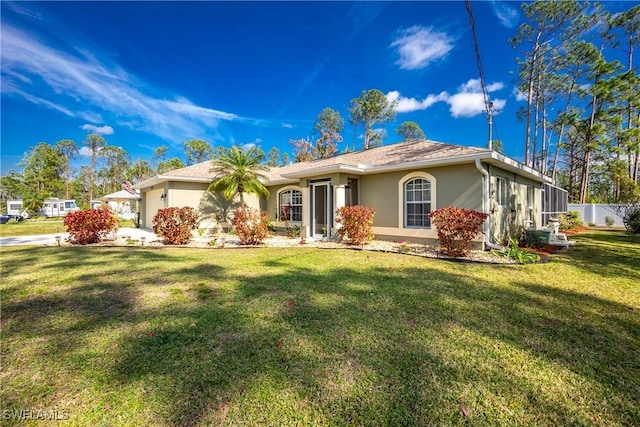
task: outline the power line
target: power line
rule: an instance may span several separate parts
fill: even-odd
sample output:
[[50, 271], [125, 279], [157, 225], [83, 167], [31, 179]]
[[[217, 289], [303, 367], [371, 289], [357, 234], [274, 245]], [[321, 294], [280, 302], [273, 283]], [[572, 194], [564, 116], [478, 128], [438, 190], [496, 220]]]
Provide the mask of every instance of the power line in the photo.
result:
[[475, 29], [475, 24], [470, 4], [470, 0], [465, 0], [465, 4], [469, 18], [474, 46], [475, 56], [479, 72], [485, 107], [488, 118], [488, 127], [489, 135], [488, 148], [492, 150], [492, 139], [493, 117], [493, 102], [490, 101], [483, 70]]

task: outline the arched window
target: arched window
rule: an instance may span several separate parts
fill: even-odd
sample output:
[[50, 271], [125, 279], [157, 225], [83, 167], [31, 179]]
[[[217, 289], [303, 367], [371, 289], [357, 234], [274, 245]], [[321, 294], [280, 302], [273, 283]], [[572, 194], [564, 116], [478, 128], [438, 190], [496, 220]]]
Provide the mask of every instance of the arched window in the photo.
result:
[[432, 209], [432, 205], [431, 182], [423, 177], [418, 177], [409, 180], [404, 183], [404, 227], [409, 228], [431, 228], [430, 219], [428, 216]]
[[290, 190], [286, 190], [279, 193], [279, 204], [278, 208], [279, 214], [279, 219], [282, 221], [289, 220], [287, 221], [302, 222], [302, 191], [291, 189]]

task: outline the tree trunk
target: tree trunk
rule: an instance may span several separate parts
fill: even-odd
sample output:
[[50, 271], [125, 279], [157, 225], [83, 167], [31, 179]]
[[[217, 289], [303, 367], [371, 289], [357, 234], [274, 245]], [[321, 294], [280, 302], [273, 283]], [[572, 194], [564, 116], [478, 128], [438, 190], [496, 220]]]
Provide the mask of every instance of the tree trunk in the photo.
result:
[[588, 186], [590, 170], [590, 164], [591, 150], [586, 147], [583, 159], [583, 163], [581, 180], [580, 185], [580, 196], [579, 203], [586, 203], [588, 192]]
[[531, 123], [532, 107], [534, 91], [534, 85], [536, 66], [539, 51], [541, 47], [540, 40], [542, 33], [538, 31], [532, 54], [527, 84], [527, 96], [526, 121], [525, 127], [526, 131], [525, 138], [525, 165], [532, 166], [531, 151]]

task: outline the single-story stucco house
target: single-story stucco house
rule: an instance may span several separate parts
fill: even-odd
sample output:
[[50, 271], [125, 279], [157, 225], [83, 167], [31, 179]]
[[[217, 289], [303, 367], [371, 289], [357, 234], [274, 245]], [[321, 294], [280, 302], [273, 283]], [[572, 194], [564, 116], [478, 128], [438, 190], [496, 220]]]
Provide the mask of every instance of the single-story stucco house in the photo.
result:
[[[267, 199], [259, 199], [254, 195], [245, 194], [248, 205], [267, 211], [276, 227], [284, 227], [283, 206], [287, 206], [290, 224], [298, 225], [304, 237], [318, 237], [334, 233], [337, 226], [335, 215], [337, 209], [346, 205], [364, 205], [375, 209], [373, 231], [378, 240], [400, 240], [432, 244], [437, 242], [437, 230], [431, 226], [427, 213], [445, 206], [453, 206], [489, 213], [484, 235], [477, 238], [476, 247], [487, 247], [504, 238], [512, 226], [542, 226], [544, 186], [552, 188], [550, 178], [504, 155], [492, 150], [423, 140], [412, 140], [356, 152], [269, 169], [265, 184], [271, 193]], [[153, 217], [160, 208], [189, 206], [199, 209], [203, 217], [224, 221], [234, 208], [234, 203], [224, 200], [221, 195], [208, 193], [207, 188], [214, 178], [210, 172], [211, 165], [208, 161], [155, 176], [137, 184], [141, 197], [141, 228], [152, 228]]]

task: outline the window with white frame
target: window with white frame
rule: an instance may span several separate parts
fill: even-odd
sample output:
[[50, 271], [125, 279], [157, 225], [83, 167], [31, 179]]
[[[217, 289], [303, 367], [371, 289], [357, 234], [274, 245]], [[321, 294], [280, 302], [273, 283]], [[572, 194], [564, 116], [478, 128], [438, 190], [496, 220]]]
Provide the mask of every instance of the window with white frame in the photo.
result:
[[279, 193], [279, 216], [281, 221], [286, 221], [302, 222], [302, 191], [291, 189], [290, 190], [286, 190]]
[[535, 188], [531, 185], [527, 186], [527, 207], [529, 215], [529, 220], [532, 221], [534, 220], [535, 197]]
[[426, 179], [418, 177], [405, 182], [404, 187], [404, 226], [408, 228], [430, 228], [430, 219], [428, 216], [431, 211], [431, 182]]
[[496, 179], [496, 195], [495, 193], [496, 202], [499, 206], [504, 207], [507, 205], [507, 199], [508, 195], [507, 190], [507, 179], [498, 177]]

